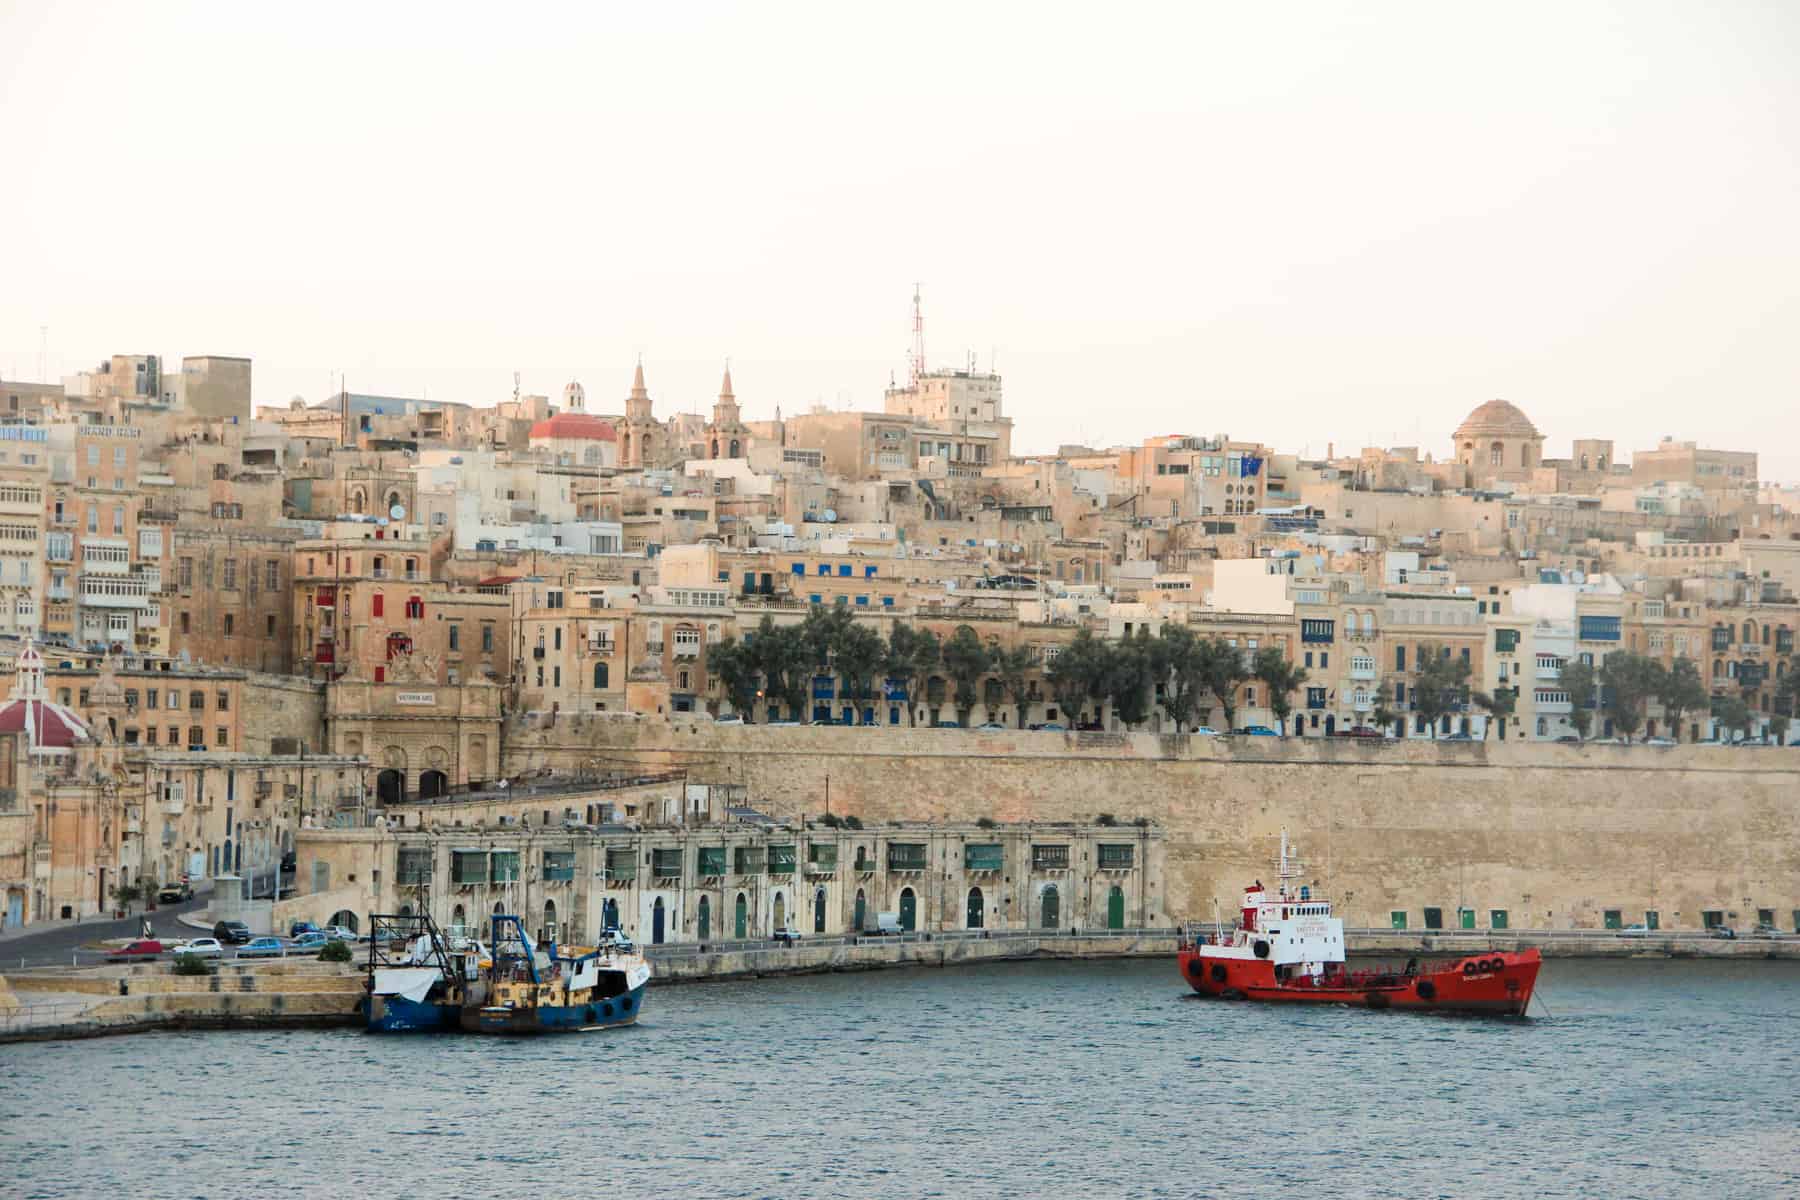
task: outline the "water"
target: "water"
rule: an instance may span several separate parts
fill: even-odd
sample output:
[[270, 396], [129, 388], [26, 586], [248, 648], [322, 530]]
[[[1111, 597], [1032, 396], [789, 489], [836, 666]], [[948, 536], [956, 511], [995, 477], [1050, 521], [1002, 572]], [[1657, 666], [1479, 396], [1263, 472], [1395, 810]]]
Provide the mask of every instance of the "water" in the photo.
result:
[[1800, 963], [1549, 962], [1541, 983], [1553, 1015], [1529, 1023], [1188, 1000], [1171, 962], [1010, 964], [652, 989], [645, 1023], [633, 1030], [530, 1040], [371, 1037], [356, 1031], [164, 1034], [0, 1048], [0, 1196], [601, 1197], [967, 1197], [1541, 1196], [1774, 1197], [1799, 1195]]

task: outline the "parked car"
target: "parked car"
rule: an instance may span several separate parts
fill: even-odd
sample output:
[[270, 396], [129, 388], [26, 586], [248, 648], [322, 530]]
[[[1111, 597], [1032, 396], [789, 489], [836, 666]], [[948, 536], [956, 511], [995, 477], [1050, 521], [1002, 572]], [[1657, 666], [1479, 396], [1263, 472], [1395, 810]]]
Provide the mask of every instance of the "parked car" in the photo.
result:
[[962, 729], [961, 723], [955, 720], [943, 720], [935, 723], [934, 727], [948, 729]]
[[184, 954], [205, 959], [219, 959], [223, 957], [223, 949], [219, 940], [211, 937], [203, 937], [190, 940], [176, 950], [177, 955]]
[[164, 884], [157, 892], [157, 903], [178, 903], [191, 899], [194, 894], [191, 884], [185, 881]]
[[801, 939], [801, 933], [795, 928], [791, 926], [775, 929], [772, 935], [773, 940], [791, 946]]
[[1236, 731], [1239, 736], [1264, 737], [1279, 737], [1280, 735], [1277, 731], [1269, 727], [1261, 725], [1248, 725]]
[[1055, 732], [1067, 732], [1067, 726], [1061, 723], [1055, 722], [1047, 722], [1032, 727], [1038, 731]]
[[715, 724], [722, 724], [741, 725], [745, 723], [742, 716], [737, 714], [732, 714], [717, 718]]
[[1460, 731], [1440, 738], [1439, 740], [1449, 742], [1466, 742], [1476, 740], [1471, 733]]
[[881, 912], [876, 915], [876, 926], [867, 932], [877, 935], [900, 935], [904, 932], [900, 926], [898, 913], [892, 912]]
[[214, 937], [222, 943], [228, 945], [240, 945], [250, 942], [253, 936], [247, 925], [241, 921], [223, 920], [215, 923], [212, 932]]
[[1559, 744], [1580, 744], [1582, 739], [1578, 736], [1573, 734], [1565, 734], [1556, 738], [1555, 742]]
[[1643, 743], [1646, 745], [1660, 747], [1669, 747], [1676, 746], [1678, 743], [1673, 739], [1665, 737], [1650, 737]]
[[1380, 740], [1386, 740], [1389, 735], [1383, 730], [1368, 726], [1356, 726], [1341, 732], [1339, 736]]
[[1629, 937], [1649, 937], [1652, 931], [1645, 924], [1634, 924], [1625, 927], [1619, 931], [1620, 936]]
[[1007, 726], [994, 722], [989, 721], [975, 727], [976, 731], [993, 732], [1003, 732], [1007, 730]]
[[1781, 936], [1782, 931], [1772, 923], [1758, 923], [1752, 932], [1752, 936], [1765, 938]]
[[340, 926], [326, 926], [322, 931], [328, 939], [340, 940], [351, 943], [361, 940], [357, 933], [347, 928]]
[[1215, 737], [1220, 736], [1218, 731], [1209, 727], [1199, 727], [1189, 732], [1192, 736], [1209, 737]]
[[288, 933], [288, 937], [297, 939], [309, 933], [319, 932], [319, 927], [313, 922], [302, 920], [291, 921]]
[[322, 931], [314, 929], [300, 934], [292, 939], [291, 947], [296, 950], [315, 950], [320, 949], [329, 942], [335, 940]]
[[106, 961], [115, 963], [136, 961], [156, 958], [166, 950], [162, 941], [150, 939], [139, 939], [131, 942], [127, 945], [108, 954]]
[[256, 937], [238, 948], [235, 956], [239, 958], [252, 957], [284, 957], [288, 948], [281, 939], [274, 937]]
[[1709, 930], [1710, 936], [1717, 939], [1730, 940], [1735, 940], [1737, 937], [1735, 930], [1730, 927], [1724, 926], [1714, 926]]

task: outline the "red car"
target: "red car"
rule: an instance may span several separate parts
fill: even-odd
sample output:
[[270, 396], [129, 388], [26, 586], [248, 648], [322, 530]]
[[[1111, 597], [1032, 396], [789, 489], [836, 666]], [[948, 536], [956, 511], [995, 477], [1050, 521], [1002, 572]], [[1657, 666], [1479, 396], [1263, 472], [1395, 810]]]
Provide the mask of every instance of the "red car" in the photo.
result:
[[165, 951], [164, 944], [157, 940], [138, 940], [132, 942], [123, 948], [109, 953], [106, 962], [128, 962], [145, 959], [154, 959]]

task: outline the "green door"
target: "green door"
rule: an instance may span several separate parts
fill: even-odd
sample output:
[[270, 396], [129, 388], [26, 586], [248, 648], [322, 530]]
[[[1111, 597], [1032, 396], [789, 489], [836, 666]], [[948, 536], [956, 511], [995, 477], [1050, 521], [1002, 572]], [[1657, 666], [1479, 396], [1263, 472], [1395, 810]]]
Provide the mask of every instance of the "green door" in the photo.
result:
[[1494, 930], [1506, 930], [1509, 926], [1509, 919], [1507, 910], [1492, 910], [1490, 914], [1490, 927]]
[[1645, 922], [1647, 930], [1660, 930], [1660, 911], [1650, 910], [1645, 912], [1646, 918]]
[[1049, 930], [1058, 928], [1060, 923], [1060, 911], [1058, 891], [1055, 885], [1047, 885], [1041, 895], [1040, 910], [1040, 928]]
[[853, 929], [859, 934], [865, 929], [866, 909], [866, 898], [863, 890], [859, 889], [855, 897]]
[[735, 912], [735, 937], [740, 940], [747, 938], [747, 899], [743, 893], [739, 893], [736, 899]]
[[708, 898], [703, 896], [699, 899], [697, 913], [698, 939], [703, 942], [709, 939], [710, 933], [710, 907]]
[[1464, 930], [1474, 930], [1476, 926], [1475, 923], [1475, 911], [1467, 908], [1459, 910], [1460, 928]]
[[908, 888], [901, 893], [899, 908], [899, 920], [900, 928], [905, 932], [913, 932], [916, 927], [916, 898], [912, 889]]
[[967, 901], [967, 929], [979, 929], [984, 927], [984, 897], [980, 888], [972, 888], [969, 893]]
[[1120, 930], [1124, 929], [1125, 898], [1121, 887], [1116, 885], [1111, 888], [1108, 899], [1108, 928], [1112, 930]]

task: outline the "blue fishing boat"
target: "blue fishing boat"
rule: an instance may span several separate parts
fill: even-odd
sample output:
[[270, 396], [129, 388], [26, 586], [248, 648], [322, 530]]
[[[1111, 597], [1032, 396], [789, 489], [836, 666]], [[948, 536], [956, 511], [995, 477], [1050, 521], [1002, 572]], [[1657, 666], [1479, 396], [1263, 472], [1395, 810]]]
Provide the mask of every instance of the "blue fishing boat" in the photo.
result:
[[651, 971], [647, 962], [629, 943], [604, 936], [598, 946], [559, 946], [552, 940], [541, 946], [533, 941], [516, 915], [494, 915], [489, 959], [467, 991], [459, 1019], [465, 1031], [494, 1034], [521, 1034], [590, 1031], [634, 1024], [640, 1015]]
[[479, 974], [485, 951], [476, 941], [443, 933], [428, 916], [374, 914], [370, 916], [369, 953], [362, 1010], [369, 1032], [420, 1032], [458, 1030], [468, 990]]

